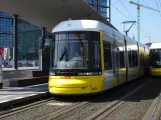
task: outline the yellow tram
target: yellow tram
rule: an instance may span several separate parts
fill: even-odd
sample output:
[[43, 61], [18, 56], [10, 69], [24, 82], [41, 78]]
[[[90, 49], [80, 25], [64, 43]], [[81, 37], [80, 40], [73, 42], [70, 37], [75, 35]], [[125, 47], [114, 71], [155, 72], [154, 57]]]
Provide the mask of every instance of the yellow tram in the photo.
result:
[[150, 48], [150, 75], [155, 76], [161, 76], [161, 43], [152, 43], [151, 47]]
[[92, 20], [71, 20], [62, 22], [55, 27], [52, 31], [54, 38], [52, 42], [51, 52], [50, 73], [48, 85], [50, 94], [55, 94], [67, 95], [76, 94], [82, 94], [97, 93], [114, 87], [124, 83], [138, 78], [142, 76], [148, 72], [147, 67], [149, 51], [147, 47], [129, 37], [122, 34], [117, 30], [106, 25], [98, 21]]

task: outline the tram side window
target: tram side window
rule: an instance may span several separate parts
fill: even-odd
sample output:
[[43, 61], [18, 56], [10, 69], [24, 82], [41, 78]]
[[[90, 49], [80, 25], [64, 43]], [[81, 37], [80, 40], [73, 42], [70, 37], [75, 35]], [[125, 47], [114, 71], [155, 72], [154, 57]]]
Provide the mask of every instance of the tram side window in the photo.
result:
[[135, 67], [139, 64], [138, 63], [137, 51], [134, 51], [130, 50], [129, 52], [128, 50], [128, 57], [129, 63], [129, 67]]
[[140, 57], [140, 65], [143, 66], [144, 64], [144, 54], [141, 54]]
[[92, 67], [96, 68], [100, 68], [101, 67], [100, 62], [100, 49], [99, 45], [100, 47], [99, 41], [95, 41], [91, 42], [93, 43], [93, 55], [92, 59], [94, 66]]
[[132, 55], [131, 51], [132, 50], [128, 51], [128, 55], [129, 67], [132, 67]]
[[105, 70], [107, 70], [112, 69], [112, 65], [111, 56], [111, 44], [107, 42], [104, 42], [104, 66]]
[[120, 57], [120, 68], [124, 68], [125, 66], [124, 55], [124, 51], [120, 51], [119, 53]]
[[133, 55], [133, 58], [131, 59], [134, 59], [133, 66], [136, 66], [134, 67], [138, 66], [138, 60], [137, 51], [132, 51]]

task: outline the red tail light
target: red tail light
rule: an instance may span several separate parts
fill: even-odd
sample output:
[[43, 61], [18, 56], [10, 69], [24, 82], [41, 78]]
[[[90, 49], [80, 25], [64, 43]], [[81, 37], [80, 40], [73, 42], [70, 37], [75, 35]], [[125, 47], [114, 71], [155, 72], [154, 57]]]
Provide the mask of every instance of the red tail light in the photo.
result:
[[153, 66], [150, 66], [150, 70], [152, 67]]

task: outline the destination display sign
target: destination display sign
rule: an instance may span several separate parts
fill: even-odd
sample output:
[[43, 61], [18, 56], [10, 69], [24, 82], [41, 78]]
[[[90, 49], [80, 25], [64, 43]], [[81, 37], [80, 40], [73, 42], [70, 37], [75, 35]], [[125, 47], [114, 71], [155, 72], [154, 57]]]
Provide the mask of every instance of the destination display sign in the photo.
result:
[[57, 33], [55, 36], [55, 40], [82, 40], [83, 38], [83, 40], [87, 39], [87, 35], [83, 33]]

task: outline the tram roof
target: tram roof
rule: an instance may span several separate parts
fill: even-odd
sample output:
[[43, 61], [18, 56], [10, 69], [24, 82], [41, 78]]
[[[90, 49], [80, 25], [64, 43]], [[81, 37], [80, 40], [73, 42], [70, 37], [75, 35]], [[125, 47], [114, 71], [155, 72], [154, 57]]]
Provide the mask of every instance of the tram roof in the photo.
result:
[[67, 21], [63, 21], [53, 28], [52, 32], [56, 32], [67, 31], [101, 31], [99, 30], [105, 31], [109, 31], [107, 32], [112, 34], [112, 30], [114, 30], [108, 26], [105, 25], [98, 21], [94, 20], [69, 20]]
[[[130, 45], [135, 45], [135, 46], [137, 45], [137, 41], [129, 37], [124, 35], [120, 32], [119, 31], [112, 28], [99, 21], [93, 20], [70, 20], [66, 21], [63, 21], [53, 28], [52, 32], [56, 32], [71, 31], [99, 31], [97, 32], [102, 31], [104, 32], [112, 35], [118, 38], [119, 39], [126, 39], [127, 42], [129, 46], [130, 46], [135, 49], [137, 49], [133, 47]], [[142, 47], [144, 47], [142, 43], [138, 42], [140, 47], [144, 48]]]
[[[70, 20], [66, 21], [63, 21], [53, 28], [52, 32], [56, 32], [71, 31], [99, 31], [97, 32], [102, 31], [106, 33], [113, 35], [115, 35], [115, 36], [120, 38], [123, 39], [124, 35], [122, 34], [118, 31], [110, 27], [99, 21], [93, 20]], [[129, 39], [131, 40], [130, 37]]]
[[152, 43], [152, 46], [151, 44], [150, 49], [161, 49], [161, 43]]
[[47, 31], [51, 32], [52, 30], [59, 22], [67, 20], [70, 18], [74, 20], [82, 19], [93, 20], [101, 21], [103, 23], [115, 29], [116, 29], [113, 25], [109, 23], [106, 19], [90, 6], [82, 0], [0, 0], [0, 10], [11, 14], [14, 15], [18, 15], [20, 19], [26, 20], [27, 21], [40, 27], [44, 27], [48, 30]]

